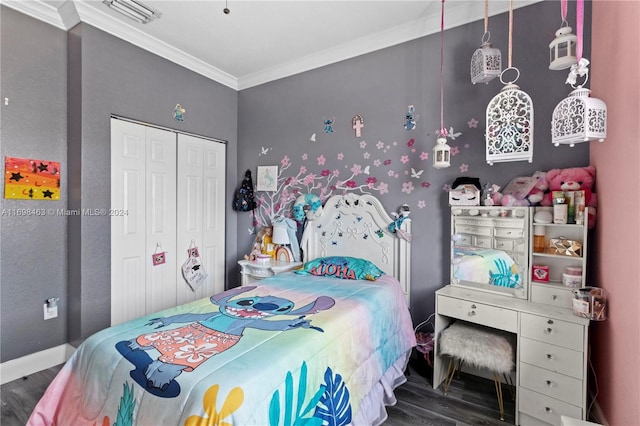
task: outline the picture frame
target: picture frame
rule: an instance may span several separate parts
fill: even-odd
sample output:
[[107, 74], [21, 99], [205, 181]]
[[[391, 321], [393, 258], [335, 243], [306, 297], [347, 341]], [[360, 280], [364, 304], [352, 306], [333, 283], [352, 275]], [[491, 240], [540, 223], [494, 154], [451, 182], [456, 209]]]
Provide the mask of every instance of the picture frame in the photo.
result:
[[278, 179], [278, 166], [257, 166], [257, 172], [256, 191], [277, 191]]

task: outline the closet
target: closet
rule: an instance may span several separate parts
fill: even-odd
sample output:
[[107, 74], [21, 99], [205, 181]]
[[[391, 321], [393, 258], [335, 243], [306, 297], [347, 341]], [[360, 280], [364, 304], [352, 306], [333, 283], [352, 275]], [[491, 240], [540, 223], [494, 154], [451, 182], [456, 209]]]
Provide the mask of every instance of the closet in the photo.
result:
[[[111, 210], [121, 214], [111, 216], [111, 325], [116, 324], [219, 292], [224, 290], [225, 206], [226, 145], [221, 142], [139, 123], [116, 117], [111, 117]], [[197, 288], [191, 289], [182, 276], [181, 265], [187, 258], [189, 246], [193, 243], [198, 249], [203, 267], [208, 276]], [[163, 259], [153, 256], [164, 253]]]

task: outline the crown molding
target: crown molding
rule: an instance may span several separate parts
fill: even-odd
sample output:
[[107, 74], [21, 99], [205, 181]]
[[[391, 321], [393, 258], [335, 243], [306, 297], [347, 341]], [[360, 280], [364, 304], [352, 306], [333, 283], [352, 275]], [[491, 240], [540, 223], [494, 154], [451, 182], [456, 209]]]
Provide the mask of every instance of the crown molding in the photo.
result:
[[108, 14], [97, 9], [86, 5], [81, 2], [76, 2], [76, 7], [82, 22], [89, 24], [107, 33], [122, 39], [132, 44], [177, 64], [233, 89], [238, 90], [238, 82], [237, 78], [190, 55], [166, 43], [116, 19]]
[[[238, 77], [225, 72], [129, 25], [98, 9], [88, 6], [82, 1], [66, 0], [58, 9], [40, 0], [0, 0], [1, 4], [62, 29], [68, 30], [80, 22], [86, 23], [199, 74], [235, 90], [242, 90], [369, 53], [388, 47], [420, 38], [440, 31], [440, 16], [420, 17], [408, 23], [345, 43], [341, 45], [247, 75]], [[484, 18], [484, 1], [451, 1], [445, 5], [445, 23], [447, 29], [470, 23]], [[509, 8], [509, 0], [497, 0], [490, 4], [490, 16], [507, 12]], [[516, 0], [514, 6], [518, 9], [544, 0]]]

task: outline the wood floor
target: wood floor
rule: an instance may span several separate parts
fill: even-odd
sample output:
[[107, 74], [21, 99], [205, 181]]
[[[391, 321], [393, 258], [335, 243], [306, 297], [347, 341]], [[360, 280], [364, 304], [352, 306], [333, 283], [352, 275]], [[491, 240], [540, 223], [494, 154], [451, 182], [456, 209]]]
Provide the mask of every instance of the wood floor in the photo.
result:
[[[431, 373], [423, 359], [413, 358], [407, 370], [407, 383], [397, 388], [395, 392], [398, 401], [395, 406], [387, 407], [388, 418], [384, 426], [433, 425], [437, 426], [496, 425], [514, 424], [514, 402], [509, 398], [510, 394], [505, 388], [505, 422], [500, 422], [494, 385], [492, 381], [463, 374], [452, 382], [447, 396], [443, 395], [441, 390], [433, 390], [431, 386]], [[5, 384], [0, 387], [0, 398], [1, 408], [0, 425], [5, 426], [24, 426], [32, 410], [61, 366], [57, 366]]]

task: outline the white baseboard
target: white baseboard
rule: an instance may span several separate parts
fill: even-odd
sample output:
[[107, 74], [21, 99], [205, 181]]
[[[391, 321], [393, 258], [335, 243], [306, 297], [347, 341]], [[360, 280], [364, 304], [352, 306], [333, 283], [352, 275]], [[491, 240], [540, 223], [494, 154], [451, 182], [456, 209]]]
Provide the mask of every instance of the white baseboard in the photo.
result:
[[69, 344], [64, 344], [59, 346], [51, 348], [19, 358], [5, 362], [0, 364], [0, 384], [4, 384], [17, 379], [52, 367], [66, 362], [71, 356], [76, 348]]

